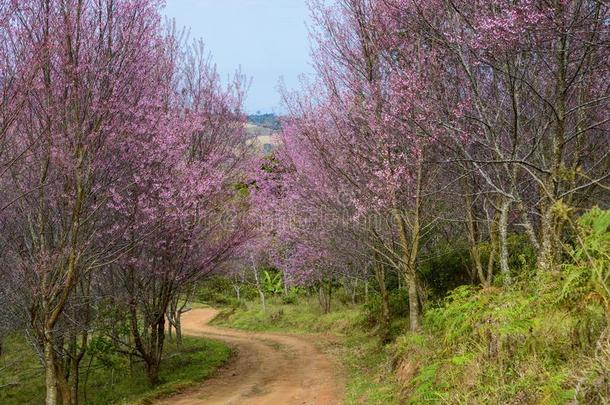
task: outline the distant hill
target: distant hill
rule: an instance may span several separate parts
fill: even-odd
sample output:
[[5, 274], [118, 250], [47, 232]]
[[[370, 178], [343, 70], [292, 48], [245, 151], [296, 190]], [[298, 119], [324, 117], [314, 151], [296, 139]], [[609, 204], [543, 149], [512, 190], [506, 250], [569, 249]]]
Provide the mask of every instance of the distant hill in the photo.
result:
[[253, 125], [260, 127], [266, 128], [271, 130], [274, 132], [280, 130], [281, 126], [279, 119], [279, 117], [271, 113], [265, 114], [254, 114], [248, 116], [248, 122]]
[[248, 121], [245, 128], [249, 139], [247, 143], [264, 154], [272, 152], [278, 144], [279, 138], [279, 134], [281, 127], [279, 117], [274, 114], [256, 114], [248, 116]]
[[276, 132], [272, 129], [262, 126], [261, 126], [248, 122], [245, 127], [248, 138], [253, 138], [261, 136], [269, 136]]

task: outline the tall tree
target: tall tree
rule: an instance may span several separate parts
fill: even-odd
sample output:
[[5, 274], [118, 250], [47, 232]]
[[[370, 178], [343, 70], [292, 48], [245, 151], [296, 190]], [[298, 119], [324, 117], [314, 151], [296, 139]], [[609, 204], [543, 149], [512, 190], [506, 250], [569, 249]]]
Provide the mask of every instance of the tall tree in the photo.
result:
[[[158, 2], [145, 0], [44, 0], [14, 2], [12, 30], [18, 44], [31, 53], [16, 52], [10, 55], [21, 63], [33, 63], [36, 69], [26, 93], [20, 113], [10, 130], [19, 135], [16, 154], [34, 144], [38, 145], [10, 167], [12, 205], [3, 214], [3, 221], [11, 224], [15, 231], [8, 246], [11, 256], [17, 258], [16, 268], [27, 282], [30, 306], [30, 323], [41, 347], [46, 373], [47, 404], [77, 403], [76, 392], [69, 386], [77, 384], [78, 373], [65, 368], [65, 358], [70, 355], [75, 337], [64, 316], [73, 294], [91, 272], [111, 257], [112, 253], [94, 243], [101, 231], [99, 216], [108, 199], [112, 182], [121, 174], [115, 158], [125, 138], [141, 136], [156, 122], [158, 77], [154, 68], [160, 49]], [[35, 51], [35, 59], [21, 60]], [[86, 335], [79, 344], [86, 344]]]

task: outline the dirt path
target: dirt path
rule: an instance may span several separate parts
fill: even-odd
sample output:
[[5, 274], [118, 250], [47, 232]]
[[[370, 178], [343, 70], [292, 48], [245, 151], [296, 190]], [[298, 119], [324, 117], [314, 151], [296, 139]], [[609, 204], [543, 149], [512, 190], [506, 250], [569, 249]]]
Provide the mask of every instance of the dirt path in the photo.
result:
[[182, 320], [184, 333], [193, 336], [203, 336], [224, 341], [232, 347], [236, 353], [233, 360], [219, 371], [216, 377], [205, 381], [200, 387], [163, 400], [159, 404], [185, 405], [198, 404], [231, 404], [264, 405], [301, 404], [341, 404], [343, 383], [341, 370], [315, 347], [312, 338], [281, 334], [248, 332], [214, 327], [207, 324], [218, 314], [217, 310], [206, 308], [192, 310], [185, 314]]

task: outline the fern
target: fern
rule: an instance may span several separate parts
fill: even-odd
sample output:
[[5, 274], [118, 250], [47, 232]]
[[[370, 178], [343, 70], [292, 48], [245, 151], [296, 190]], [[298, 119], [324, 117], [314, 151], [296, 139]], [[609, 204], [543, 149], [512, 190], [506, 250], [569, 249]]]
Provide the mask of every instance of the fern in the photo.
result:
[[560, 301], [571, 303], [579, 309], [591, 303], [603, 305], [610, 311], [610, 210], [602, 210], [598, 208], [594, 208], [579, 219], [578, 224], [578, 242], [571, 252], [572, 262], [564, 265], [564, 281], [560, 295]]

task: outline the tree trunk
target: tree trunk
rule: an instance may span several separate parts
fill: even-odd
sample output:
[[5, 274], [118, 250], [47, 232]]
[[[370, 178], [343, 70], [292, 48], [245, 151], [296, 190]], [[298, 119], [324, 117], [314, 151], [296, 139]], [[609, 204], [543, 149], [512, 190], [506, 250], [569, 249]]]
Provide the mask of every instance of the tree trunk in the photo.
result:
[[85, 373], [83, 394], [84, 402], [85, 403], [89, 402], [88, 401], [87, 396], [88, 380], [90, 373], [92, 364], [94, 357], [92, 354], [89, 358], [89, 360], [88, 365]]
[[181, 317], [183, 313], [188, 312], [187, 305], [189, 301], [192, 290], [188, 290], [188, 293], [184, 296], [184, 300], [182, 304], [180, 304], [180, 300], [181, 296], [177, 295], [171, 300], [167, 310], [167, 321], [169, 324], [168, 331], [168, 335], [171, 340], [172, 336], [172, 327], [175, 332], [176, 342], [177, 348], [181, 348], [182, 344]]
[[548, 207], [545, 211], [542, 217], [541, 224], [541, 245], [537, 260], [537, 268], [541, 271], [550, 271], [553, 267], [554, 251], [553, 242], [553, 217], [552, 208]]
[[375, 276], [379, 286], [382, 299], [382, 317], [381, 322], [386, 330], [389, 328], [390, 321], [389, 300], [389, 294], [386, 286], [385, 277], [385, 271], [382, 265], [377, 264], [375, 267]]
[[61, 368], [56, 369], [56, 375], [57, 377], [59, 390], [61, 394], [62, 403], [65, 405], [72, 405], [71, 392], [71, 388], [69, 385], [68, 381], [65, 376], [61, 372]]
[[[77, 333], [74, 333], [74, 336], [71, 336], [70, 349], [70, 354], [68, 362], [69, 364], [69, 374], [67, 382], [66, 382], [69, 387], [70, 394], [69, 395], [69, 405], [78, 405], [79, 400], [78, 396], [79, 382], [80, 384], [79, 373], [80, 363], [84, 355], [86, 348], [86, 341], [87, 337], [86, 332], [82, 337], [82, 345], [79, 350], [77, 339]], [[65, 398], [63, 403], [66, 403]]]
[[[147, 370], [147, 377], [151, 386], [158, 385], [160, 381], [159, 376], [159, 367], [161, 362], [165, 337], [165, 321], [170, 299], [163, 301], [159, 306], [155, 312], [145, 315], [142, 320], [138, 319], [137, 305], [133, 300], [130, 304], [129, 310], [131, 335], [136, 349], [140, 356], [145, 362]], [[139, 329], [139, 324], [143, 324], [143, 329], [141, 334]]]
[[350, 298], [351, 305], [354, 306], [356, 305], [356, 301], [357, 289], [358, 288], [357, 281], [359, 281], [355, 278], [344, 277], [343, 280], [343, 287], [347, 295], [348, 294]]
[[151, 386], [155, 386], [160, 383], [159, 372], [163, 349], [165, 334], [164, 336], [165, 326], [165, 317], [162, 315], [156, 322], [150, 326], [150, 343], [149, 352], [145, 358], [147, 366], [147, 374], [148, 380]]
[[329, 281], [328, 284], [328, 299], [327, 304], [326, 313], [330, 313], [331, 311], [332, 292], [332, 281]]
[[52, 341], [53, 337], [52, 331], [46, 330], [44, 334], [44, 350], [45, 372], [45, 377], [46, 397], [45, 401], [46, 405], [54, 405], [58, 404], [58, 384], [56, 364], [54, 350]]
[[321, 282], [318, 289], [318, 298], [320, 306], [321, 311], [324, 313], [325, 309], [325, 300], [323, 288], [323, 284]]
[[419, 285], [417, 272], [418, 258], [420, 248], [421, 226], [422, 193], [423, 175], [423, 150], [417, 161], [415, 200], [413, 209], [411, 213], [411, 235], [410, 242], [408, 237], [404, 219], [399, 209], [394, 209], [394, 216], [397, 223], [399, 234], [399, 240], [403, 254], [403, 274], [408, 287], [410, 331], [416, 331], [420, 329]]
[[[321, 280], [319, 288], [319, 301], [321, 309], [324, 314], [330, 313], [331, 308], [332, 288], [332, 282], [325, 283], [327, 282]], [[326, 288], [324, 287], [326, 283]]]
[[518, 208], [521, 214], [523, 225], [532, 245], [536, 251], [540, 251], [540, 246], [539, 241], [534, 230], [534, 228], [530, 220], [525, 206], [522, 201], [518, 201]]
[[253, 266], [255, 280], [255, 284], [257, 291], [258, 292], [262, 310], [264, 312], [266, 312], [265, 296], [261, 286], [260, 281], [259, 275], [257, 269]]
[[502, 202], [500, 214], [499, 229], [500, 261], [500, 270], [504, 277], [504, 284], [511, 284], [509, 263], [508, 262], [509, 255], [508, 246], [508, 219], [510, 208], [512, 201], [508, 199], [506, 199]]
[[[566, 129], [566, 107], [568, 94], [566, 90], [568, 86], [568, 57], [569, 31], [563, 27], [563, 31], [556, 42], [557, 66], [555, 90], [556, 97], [554, 103], [556, 114], [556, 120], [553, 130], [552, 148], [549, 158], [550, 173], [547, 177], [541, 191], [545, 201], [541, 222], [541, 236], [540, 251], [538, 255], [537, 264], [539, 271], [547, 272], [553, 270], [556, 249], [555, 242], [555, 221], [556, 217], [554, 204], [558, 201], [557, 191], [562, 180], [562, 171]], [[555, 11], [555, 18], [559, 21], [563, 21], [566, 9], [559, 1]]]
[[71, 372], [70, 385], [70, 405], [78, 405], [79, 401], [78, 399], [79, 377], [79, 369], [77, 365], [73, 367]]
[[178, 348], [182, 348], [182, 343], [181, 322], [181, 312], [178, 312], [177, 316], [175, 320], [175, 325], [174, 325], [176, 336], [176, 344]]
[[408, 285], [409, 307], [410, 331], [416, 331], [420, 329], [419, 309], [418, 292], [418, 287], [417, 282], [414, 275], [410, 276], [406, 281]]
[[467, 190], [466, 201], [467, 222], [468, 236], [470, 247], [469, 251], [471, 259], [480, 282], [484, 287], [488, 287], [490, 284], [490, 279], [487, 278], [484, 271], [482, 262], [481, 253], [479, 246], [480, 242], [479, 237], [478, 225], [474, 213], [473, 201], [470, 195], [470, 190]]
[[283, 284], [284, 290], [283, 292], [285, 297], [289, 296], [288, 295], [289, 288], [288, 285], [288, 278], [285, 272], [282, 275]]
[[415, 267], [416, 261], [412, 254], [418, 251], [419, 236], [415, 236], [417, 231], [413, 230], [413, 239], [410, 250], [409, 244], [403, 219], [399, 211], [395, 210], [395, 217], [399, 230], [399, 237], [401, 246], [403, 253], [402, 274], [408, 287], [409, 307], [409, 311], [410, 331], [418, 331], [420, 327], [419, 316], [418, 287], [417, 275]]
[[261, 303], [261, 307], [263, 312], [266, 312], [266, 308], [265, 297], [264, 293], [260, 288], [258, 289], [260, 302]]
[[148, 381], [151, 386], [155, 386], [159, 384], [160, 383], [159, 372], [159, 365], [156, 361], [146, 362], [147, 370], [147, 375]]

